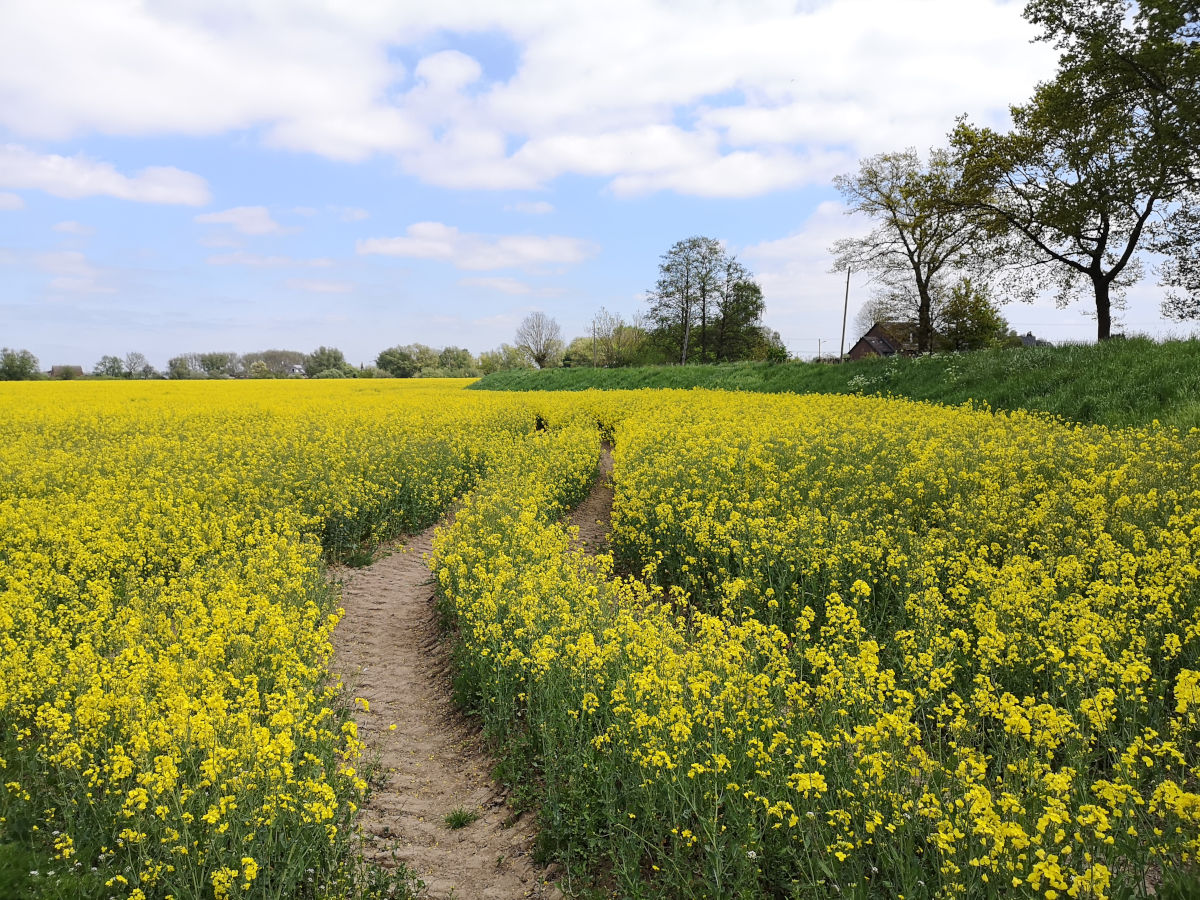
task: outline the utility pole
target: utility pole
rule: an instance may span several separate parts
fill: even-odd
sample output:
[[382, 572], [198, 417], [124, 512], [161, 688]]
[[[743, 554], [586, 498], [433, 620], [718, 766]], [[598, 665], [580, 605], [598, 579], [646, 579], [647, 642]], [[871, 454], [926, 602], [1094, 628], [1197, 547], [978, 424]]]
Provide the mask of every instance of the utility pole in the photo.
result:
[[597, 367], [597, 345], [596, 324], [595, 317], [592, 322], [593, 354], [593, 368]]
[[845, 362], [845, 336], [848, 305], [848, 296], [849, 292], [851, 268], [848, 265], [846, 279], [842, 329], [841, 344], [839, 359], [840, 364]]
[[818, 363], [821, 362], [821, 338], [818, 338], [818, 354], [817, 359]]

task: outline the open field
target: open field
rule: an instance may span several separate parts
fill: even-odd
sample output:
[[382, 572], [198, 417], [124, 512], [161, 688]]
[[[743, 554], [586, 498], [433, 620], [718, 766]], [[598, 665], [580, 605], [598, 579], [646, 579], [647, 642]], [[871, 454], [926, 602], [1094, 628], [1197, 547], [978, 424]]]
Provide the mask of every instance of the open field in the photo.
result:
[[481, 390], [565, 390], [697, 387], [755, 392], [832, 393], [896, 396], [955, 405], [971, 400], [1006, 410], [1028, 409], [1050, 413], [1074, 422], [1123, 426], [1148, 424], [1154, 420], [1184, 428], [1200, 427], [1200, 339], [1157, 343], [1140, 337], [1086, 346], [993, 350], [919, 358], [867, 359], [842, 366], [799, 362], [597, 369], [585, 368], [509, 371], [490, 374], [472, 386]]
[[0, 761], [6, 786], [0, 797], [1, 895], [201, 897], [338, 896], [346, 880], [347, 841], [363, 790], [355, 725], [328, 668], [331, 632], [338, 619], [338, 596], [325, 582], [323, 560], [356, 556], [384, 536], [428, 526], [514, 436], [533, 427], [515, 404], [480, 404], [433, 385], [348, 391], [316, 384], [12, 384], [2, 394], [0, 424]]
[[[0, 392], [0, 641], [1, 850], [10, 892], [41, 897], [366, 897], [353, 860], [357, 811], [366, 793], [354, 704], [330, 676], [331, 636], [340, 616], [325, 560], [367, 561], [382, 538], [421, 530], [462, 500], [434, 537], [431, 563], [452, 644], [454, 690], [498, 753], [497, 777], [539, 815], [541, 852], [566, 864], [563, 887], [585, 895], [657, 897], [1051, 897], [1190, 896], [1200, 883], [1200, 430], [1071, 426], [1045, 418], [875, 398], [656, 391], [511, 394], [461, 391], [462, 383], [366, 382], [18, 384]], [[562, 521], [593, 487], [603, 440], [613, 443], [611, 551], [589, 556]]]

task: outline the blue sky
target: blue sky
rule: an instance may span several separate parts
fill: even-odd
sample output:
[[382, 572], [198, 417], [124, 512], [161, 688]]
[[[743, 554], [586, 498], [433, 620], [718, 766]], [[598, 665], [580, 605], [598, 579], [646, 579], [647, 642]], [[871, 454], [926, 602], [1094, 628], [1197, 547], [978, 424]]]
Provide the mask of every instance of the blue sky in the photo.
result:
[[[300, 0], [15, 0], [0, 13], [0, 344], [32, 350], [44, 364], [92, 365], [104, 354], [144, 353], [158, 367], [181, 352], [339, 346], [352, 362], [370, 362], [386, 346], [417, 341], [481, 351], [511, 340], [518, 322], [533, 309], [553, 314], [569, 337], [581, 333], [600, 306], [630, 316], [642, 310], [662, 252], [694, 233], [719, 238], [751, 268], [764, 288], [767, 322], [796, 355], [811, 356], [840, 338], [842, 278], [829, 272], [828, 245], [868, 226], [845, 215], [830, 181], [866, 154], [940, 144], [958, 114], [1002, 127], [1007, 108], [1053, 71], [1053, 56], [1021, 18], [1021, 3], [989, 0], [898, 0], [618, 2], [319, 3]], [[1055, 339], [1089, 337], [1095, 326], [1079, 312], [1047, 302], [1004, 309], [1013, 326]], [[1126, 330], [1165, 334], [1152, 276], [1130, 294]], [[852, 284], [851, 317], [871, 287], [857, 277]]]

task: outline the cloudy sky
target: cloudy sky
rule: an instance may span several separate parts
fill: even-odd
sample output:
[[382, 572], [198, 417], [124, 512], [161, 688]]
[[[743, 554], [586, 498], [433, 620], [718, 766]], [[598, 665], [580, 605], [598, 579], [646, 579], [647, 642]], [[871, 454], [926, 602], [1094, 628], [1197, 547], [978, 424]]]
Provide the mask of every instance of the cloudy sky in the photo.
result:
[[[840, 338], [842, 278], [829, 272], [828, 244], [866, 226], [845, 215], [830, 180], [868, 153], [940, 144], [958, 114], [995, 125], [1053, 69], [1054, 57], [1020, 17], [1022, 3], [993, 0], [678, 0], [406, 2], [395, 0], [8, 0], [0, 18], [0, 344], [31, 349], [44, 364], [93, 364], [102, 355], [140, 351], [159, 367], [177, 352], [339, 346], [353, 362], [369, 362], [386, 346], [415, 341], [482, 351], [508, 340], [530, 310], [544, 310], [577, 335], [600, 306], [628, 315], [640, 311], [662, 255], [674, 241], [696, 234], [719, 238], [755, 272], [766, 293], [767, 319], [795, 354], [811, 356]], [[1091, 336], [1092, 321], [1048, 304], [1005, 309], [1014, 326], [1054, 339]], [[1133, 293], [1126, 328], [1161, 333], [1154, 286]], [[850, 317], [870, 287], [853, 281]]]

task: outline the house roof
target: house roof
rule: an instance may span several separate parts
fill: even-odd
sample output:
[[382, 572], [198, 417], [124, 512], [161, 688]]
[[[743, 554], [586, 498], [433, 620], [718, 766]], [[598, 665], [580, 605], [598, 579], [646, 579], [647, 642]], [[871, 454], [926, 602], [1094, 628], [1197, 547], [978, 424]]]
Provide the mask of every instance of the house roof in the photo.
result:
[[899, 352], [899, 347], [886, 337], [882, 336], [863, 336], [863, 340], [881, 356], [887, 356], [894, 355]]

